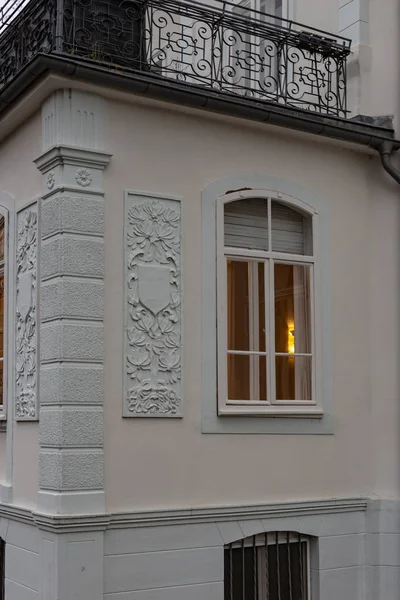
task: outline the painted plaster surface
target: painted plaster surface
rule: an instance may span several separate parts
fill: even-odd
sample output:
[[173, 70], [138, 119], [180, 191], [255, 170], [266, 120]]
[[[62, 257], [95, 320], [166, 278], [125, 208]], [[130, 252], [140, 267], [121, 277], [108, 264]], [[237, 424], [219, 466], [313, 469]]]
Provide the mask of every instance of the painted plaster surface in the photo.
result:
[[[398, 220], [397, 189], [383, 176], [378, 159], [288, 133], [203, 114], [192, 115], [188, 111], [110, 103], [108, 140], [115, 159], [105, 175], [106, 252], [105, 285], [105, 402], [106, 492], [110, 509], [204, 505], [247, 501], [256, 502], [274, 499], [362, 494], [374, 488], [377, 467], [372, 460], [373, 441], [383, 434], [389, 452], [379, 488], [395, 494], [398, 489], [398, 454], [394, 450], [396, 445], [395, 420], [398, 416], [396, 362], [398, 312], [395, 308], [398, 298], [396, 261]], [[334, 436], [287, 436], [205, 435], [200, 433], [202, 364], [201, 357], [201, 192], [211, 181], [253, 173], [268, 174], [309, 190], [329, 206], [332, 253], [328, 262], [332, 280], [332, 339], [325, 341], [332, 346]], [[123, 189], [183, 197], [184, 219], [183, 251], [185, 259], [184, 355], [185, 359], [185, 417], [183, 421], [123, 420], [116, 407], [123, 395], [122, 369], [123, 317], [116, 307], [123, 306], [124, 274], [119, 241], [124, 218]], [[375, 429], [371, 407], [378, 400], [393, 417], [389, 425], [390, 435], [385, 436], [383, 422]], [[369, 352], [385, 369], [386, 378], [378, 376]], [[383, 313], [394, 326], [383, 331], [379, 325]], [[387, 284], [394, 293], [384, 298], [377, 291]], [[370, 306], [371, 285], [375, 285], [378, 277], [380, 286], [374, 293], [374, 306]], [[385, 224], [389, 222], [393, 236], [385, 237]], [[376, 375], [373, 395], [371, 391], [371, 368]], [[371, 339], [368, 323], [375, 329], [375, 345]], [[371, 234], [375, 252], [371, 263]], [[379, 222], [373, 217], [381, 209]], [[379, 260], [379, 273], [373, 267]]]

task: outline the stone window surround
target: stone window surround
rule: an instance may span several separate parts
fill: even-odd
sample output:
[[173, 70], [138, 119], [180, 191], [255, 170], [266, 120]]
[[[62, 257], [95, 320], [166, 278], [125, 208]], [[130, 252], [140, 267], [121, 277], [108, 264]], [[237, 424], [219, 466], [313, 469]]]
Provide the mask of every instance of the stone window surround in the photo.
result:
[[[311, 192], [292, 182], [267, 175], [243, 175], [245, 176], [230, 177], [211, 183], [202, 191], [202, 433], [248, 434], [333, 434], [332, 379], [332, 350], [330, 342], [331, 336], [331, 303], [332, 299], [331, 284], [329, 211], [327, 201]], [[321, 313], [320, 318], [321, 335], [323, 342], [321, 353], [321, 386], [322, 402], [324, 413], [322, 418], [292, 417], [284, 417], [218, 416], [216, 392], [217, 387], [216, 300], [216, 206], [218, 197], [226, 195], [227, 191], [239, 190], [245, 188], [265, 191], [265, 195], [284, 195], [300, 201], [312, 207], [319, 217], [318, 236], [318, 247]]]

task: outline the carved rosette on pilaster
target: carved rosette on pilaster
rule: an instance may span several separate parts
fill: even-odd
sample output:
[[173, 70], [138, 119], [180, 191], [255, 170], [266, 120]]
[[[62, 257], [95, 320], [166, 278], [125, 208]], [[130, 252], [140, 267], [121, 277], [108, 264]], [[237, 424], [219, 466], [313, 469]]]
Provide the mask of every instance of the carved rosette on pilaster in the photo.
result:
[[125, 382], [123, 416], [128, 417], [182, 417], [182, 341], [181, 248], [181, 203], [179, 199], [155, 198], [134, 193], [127, 193], [125, 202]]
[[15, 379], [16, 385], [15, 408], [15, 419], [19, 421], [34, 420], [38, 419], [37, 384], [37, 264], [38, 240], [38, 204], [34, 203], [17, 214], [17, 245], [16, 268], [16, 368]]

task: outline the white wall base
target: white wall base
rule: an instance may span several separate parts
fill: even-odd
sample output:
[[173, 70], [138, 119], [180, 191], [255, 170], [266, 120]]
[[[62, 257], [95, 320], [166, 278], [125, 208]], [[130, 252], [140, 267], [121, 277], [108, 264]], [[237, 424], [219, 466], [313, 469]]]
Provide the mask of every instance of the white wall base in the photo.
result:
[[6, 504], [11, 504], [13, 500], [13, 486], [9, 484], [4, 483], [0, 483], [0, 502]]
[[224, 545], [264, 531], [292, 530], [310, 536], [310, 560], [312, 600], [397, 600], [400, 583], [400, 501], [354, 499], [343, 499], [260, 506], [223, 507], [186, 511], [166, 511], [155, 513], [130, 513], [103, 515], [102, 522], [94, 514], [41, 518], [25, 509], [0, 505], [0, 534], [6, 542], [6, 600], [73, 600], [78, 597], [87, 600], [132, 600], [224, 600]]
[[57, 515], [95, 514], [104, 513], [106, 508], [105, 503], [105, 495], [104, 491], [68, 492], [61, 492], [63, 493], [44, 491], [38, 492], [37, 508], [37, 512], [46, 514]]

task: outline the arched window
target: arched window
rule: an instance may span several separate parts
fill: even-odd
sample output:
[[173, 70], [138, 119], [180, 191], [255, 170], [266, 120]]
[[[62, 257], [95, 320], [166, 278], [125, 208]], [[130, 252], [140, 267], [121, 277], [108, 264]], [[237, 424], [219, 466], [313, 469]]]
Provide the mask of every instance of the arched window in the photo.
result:
[[295, 411], [315, 410], [316, 400], [315, 379], [314, 248], [313, 234], [315, 215], [300, 204], [273, 197], [252, 197], [250, 192], [241, 192], [241, 199], [224, 196], [218, 207], [218, 289], [217, 293], [218, 315], [218, 406], [220, 414], [290, 414]]
[[306, 600], [310, 599], [309, 570], [309, 557], [308, 538], [298, 533], [292, 532], [270, 532], [256, 535], [234, 542], [225, 547], [224, 554], [224, 600]]

